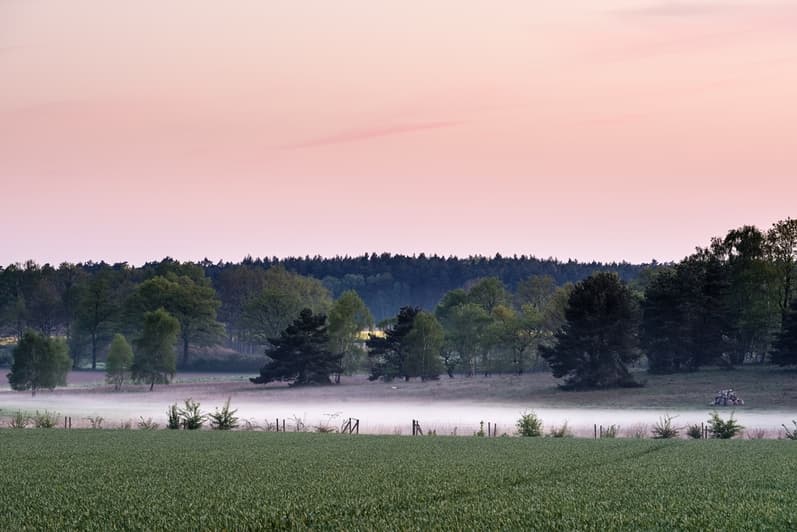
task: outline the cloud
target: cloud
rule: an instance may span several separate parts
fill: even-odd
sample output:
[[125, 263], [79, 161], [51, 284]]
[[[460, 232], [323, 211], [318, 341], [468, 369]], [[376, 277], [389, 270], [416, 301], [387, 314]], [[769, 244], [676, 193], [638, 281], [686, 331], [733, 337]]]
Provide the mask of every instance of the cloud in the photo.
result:
[[366, 141], [376, 138], [412, 133], [421, 131], [454, 127], [463, 123], [459, 121], [437, 121], [435, 122], [423, 122], [407, 124], [398, 124], [394, 125], [342, 132], [328, 136], [315, 138], [300, 142], [282, 146], [283, 149], [303, 149], [344, 143], [348, 143]]

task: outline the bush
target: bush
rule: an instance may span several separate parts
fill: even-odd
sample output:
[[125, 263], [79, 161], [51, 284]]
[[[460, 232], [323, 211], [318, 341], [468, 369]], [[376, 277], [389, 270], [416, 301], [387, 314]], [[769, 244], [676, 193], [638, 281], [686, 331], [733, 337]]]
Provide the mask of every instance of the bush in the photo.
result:
[[789, 429], [784, 423], [782, 426], [785, 432], [785, 435], [787, 439], [792, 440], [797, 440], [797, 420], [793, 420], [792, 423], [793, 423], [795, 428], [793, 429]]
[[26, 428], [31, 421], [31, 418], [25, 414], [19, 411], [17, 411], [11, 418], [9, 424], [10, 428], [18, 429], [22, 429]]
[[552, 427], [549, 433], [549, 437], [558, 438], [563, 438], [572, 436], [569, 429], [567, 421], [565, 421], [561, 427]]
[[95, 416], [97, 417], [89, 417], [85, 418], [89, 421], [91, 429], [101, 429], [104, 418], [100, 416]]
[[237, 428], [239, 424], [238, 419], [235, 414], [238, 410], [230, 410], [230, 399], [229, 396], [221, 410], [217, 408], [214, 413], [209, 414], [211, 428], [215, 430], [231, 430]]
[[701, 439], [702, 437], [703, 430], [702, 426], [697, 424], [692, 424], [694, 425], [689, 425], [686, 431], [687, 436], [692, 439]]
[[525, 412], [521, 414], [521, 418], [517, 422], [517, 431], [520, 436], [527, 437], [538, 437], [542, 435], [543, 427], [543, 423], [541, 419], [533, 412]]
[[195, 402], [190, 398], [185, 401], [185, 408], [178, 410], [180, 421], [180, 427], [186, 430], [197, 430], [201, 428], [208, 417], [200, 412], [200, 403]]
[[180, 428], [180, 413], [179, 409], [176, 404], [171, 405], [167, 411], [167, 428], [169, 429], [176, 430]]
[[724, 439], [729, 439], [739, 434], [744, 428], [743, 426], [739, 425], [733, 417], [733, 412], [727, 421], [723, 420], [716, 411], [710, 414], [709, 425], [709, 431], [713, 438]]
[[145, 420], [141, 415], [137, 424], [138, 428], [142, 430], [156, 430], [159, 426], [157, 422], [153, 422], [152, 418], [148, 418]]
[[33, 417], [33, 423], [36, 428], [51, 428], [56, 427], [60, 413], [50, 412], [46, 410], [41, 414], [38, 409]]
[[679, 429], [673, 426], [672, 421], [675, 417], [673, 416], [665, 415], [655, 424], [652, 430], [653, 438], [656, 439], [667, 439], [676, 438], [679, 434]]

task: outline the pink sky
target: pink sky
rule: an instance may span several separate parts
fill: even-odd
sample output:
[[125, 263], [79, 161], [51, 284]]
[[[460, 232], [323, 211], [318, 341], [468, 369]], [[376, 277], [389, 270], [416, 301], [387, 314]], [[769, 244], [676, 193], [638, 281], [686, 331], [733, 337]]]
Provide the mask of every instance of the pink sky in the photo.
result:
[[797, 212], [797, 2], [586, 0], [491, 1], [343, 0], [332, 2], [190, 0], [111, 2], [100, 0], [3, 0], [0, 4], [0, 179], [2, 189], [0, 265], [32, 258], [42, 262], [97, 260], [140, 262], [170, 256], [180, 259], [238, 260], [245, 255], [327, 255], [377, 252], [458, 254], [531, 254], [542, 257], [637, 261], [679, 259], [714, 236], [746, 223], [766, 227]]

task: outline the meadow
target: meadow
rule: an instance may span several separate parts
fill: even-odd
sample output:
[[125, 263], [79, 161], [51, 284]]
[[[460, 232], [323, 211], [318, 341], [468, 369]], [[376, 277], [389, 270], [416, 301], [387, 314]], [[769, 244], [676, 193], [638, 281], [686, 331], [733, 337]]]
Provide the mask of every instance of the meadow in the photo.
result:
[[1, 528], [10, 530], [219, 529], [504, 529], [617, 530], [623, 529], [784, 530], [797, 528], [797, 445], [790, 441], [710, 440], [693, 441], [408, 437], [297, 433], [71, 430], [0, 430], [0, 502]]

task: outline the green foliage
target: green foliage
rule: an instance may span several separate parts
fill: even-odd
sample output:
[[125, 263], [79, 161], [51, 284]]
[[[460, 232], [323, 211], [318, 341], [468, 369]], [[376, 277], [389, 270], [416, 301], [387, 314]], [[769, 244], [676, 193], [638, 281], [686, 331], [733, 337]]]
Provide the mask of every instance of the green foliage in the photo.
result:
[[23, 429], [27, 427], [32, 421], [30, 417], [26, 414], [20, 411], [18, 411], [11, 416], [9, 423], [9, 428], [19, 429]]
[[359, 338], [360, 331], [373, 328], [373, 319], [368, 308], [355, 291], [350, 290], [343, 293], [332, 305], [329, 315], [329, 350], [333, 353], [342, 354], [342, 363], [343, 373], [352, 374], [364, 368], [364, 361], [366, 353], [363, 347], [363, 343]]
[[89, 422], [90, 424], [90, 428], [95, 429], [101, 429], [104, 421], [104, 419], [102, 416], [98, 416], [90, 417], [92, 416], [86, 418]]
[[559, 427], [552, 427], [549, 432], [547, 436], [554, 438], [562, 438], [571, 437], [572, 435], [568, 426], [567, 420]]
[[412, 329], [416, 315], [421, 311], [417, 307], [403, 307], [399, 312], [393, 325], [385, 329], [383, 336], [371, 334], [366, 343], [372, 368], [369, 380], [376, 380], [380, 378], [387, 382], [399, 377], [410, 378], [406, 373], [405, 366], [407, 355], [407, 337]]
[[14, 360], [10, 371], [7, 375], [11, 388], [15, 390], [31, 390], [33, 395], [41, 388], [52, 389], [60, 385], [66, 385], [66, 375], [71, 366], [71, 361], [68, 355], [66, 343], [59, 339], [50, 338], [30, 330], [24, 334], [14, 350]]
[[107, 345], [108, 338], [114, 324], [119, 316], [120, 305], [119, 296], [114, 291], [115, 275], [110, 271], [103, 269], [79, 287], [77, 298], [75, 322], [75, 332], [79, 335], [85, 335], [89, 340], [91, 352], [91, 368], [96, 369], [99, 351], [102, 346]]
[[215, 291], [201, 271], [193, 277], [169, 272], [164, 276], [156, 276], [141, 283], [127, 302], [128, 314], [135, 321], [140, 320], [146, 313], [163, 309], [179, 322], [179, 333], [182, 351], [181, 365], [186, 366], [189, 362], [189, 350], [191, 345], [214, 345], [223, 335], [223, 327], [216, 319], [220, 302]]
[[53, 428], [57, 425], [59, 420], [60, 414], [56, 412], [51, 412], [47, 410], [39, 413], [38, 409], [32, 417], [33, 424], [35, 428], [42, 428], [46, 429]]
[[673, 419], [678, 416], [663, 415], [654, 426], [652, 430], [653, 438], [656, 439], [668, 439], [677, 438], [679, 434], [679, 429], [673, 425]]
[[543, 422], [533, 411], [522, 413], [516, 424], [518, 434], [523, 437], [538, 437], [543, 435]]
[[701, 439], [703, 436], [703, 427], [698, 424], [693, 424], [688, 426], [686, 433], [689, 438], [694, 439]]
[[573, 388], [596, 388], [636, 385], [626, 365], [638, 359], [637, 340], [638, 316], [636, 303], [630, 291], [615, 273], [596, 273], [575, 286], [570, 296], [565, 314], [567, 321], [563, 328], [555, 335], [556, 343], [552, 346], [540, 346], [541, 355], [549, 362], [555, 378], [564, 378], [566, 387]]
[[[794, 474], [797, 446], [785, 441], [706, 441], [696, 445], [686, 441], [553, 439], [549, 438], [412, 438], [364, 436], [348, 437], [316, 434], [206, 431], [183, 434], [172, 431], [1, 431], [0, 498], [4, 505], [3, 529], [12, 530], [287, 530], [330, 529], [372, 530], [715, 530], [720, 520], [733, 530], [793, 530], [797, 497]], [[201, 494], [201, 499], [188, 506], [186, 493]]]
[[131, 347], [124, 336], [120, 334], [116, 334], [111, 343], [106, 363], [106, 382], [113, 384], [115, 390], [119, 390], [129, 376], [133, 361], [133, 352]]
[[151, 391], [156, 383], [168, 383], [170, 379], [176, 373], [176, 358], [175, 345], [180, 327], [179, 322], [162, 308], [155, 311], [145, 313], [141, 336], [135, 341], [136, 349], [131, 371], [132, 378], [138, 381], [149, 383]]
[[797, 299], [793, 299], [790, 308], [783, 315], [782, 329], [774, 343], [771, 358], [772, 362], [781, 366], [797, 365]]
[[179, 423], [181, 429], [188, 430], [199, 430], [207, 419], [207, 415], [203, 414], [200, 409], [200, 402], [195, 402], [190, 398], [185, 400], [183, 408], [178, 409]]
[[167, 429], [175, 430], [180, 429], [181, 425], [180, 416], [180, 410], [176, 403], [170, 406], [167, 410]]
[[[140, 416], [137, 425], [140, 430], [155, 430], [159, 428], [159, 424], [155, 422], [150, 418], [144, 419], [143, 416]], [[171, 409], [169, 413], [171, 417]], [[177, 422], [179, 427], [179, 419]], [[176, 408], [176, 405], [173, 406]]]
[[784, 423], [782, 426], [785, 432], [785, 437], [790, 440], [797, 440], [797, 420], [792, 420], [793, 426], [794, 424], [794, 429], [789, 429]]
[[260, 371], [260, 376], [249, 380], [254, 383], [263, 384], [275, 381], [291, 381], [291, 385], [330, 384], [330, 376], [341, 371], [340, 362], [342, 354], [331, 353], [328, 349], [329, 343], [329, 335], [327, 331], [327, 320], [325, 314], [314, 314], [310, 308], [301, 311], [298, 318], [282, 332], [279, 338], [273, 338], [269, 341], [275, 348], [268, 353], [270, 360]]
[[442, 361], [440, 355], [444, 340], [444, 333], [442, 327], [434, 316], [427, 312], [421, 311], [415, 315], [412, 328], [405, 338], [406, 357], [402, 372], [405, 377], [420, 377], [424, 380], [438, 378], [443, 369]]
[[716, 411], [710, 414], [710, 418], [708, 424], [708, 428], [712, 438], [725, 439], [730, 439], [741, 433], [744, 428], [733, 417], [733, 412], [727, 420], [723, 420]]
[[239, 419], [235, 415], [238, 410], [230, 410], [230, 397], [225, 402], [221, 410], [217, 409], [208, 415], [210, 422], [211, 428], [215, 430], [232, 430], [238, 427], [239, 423]]

